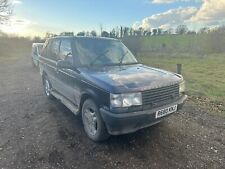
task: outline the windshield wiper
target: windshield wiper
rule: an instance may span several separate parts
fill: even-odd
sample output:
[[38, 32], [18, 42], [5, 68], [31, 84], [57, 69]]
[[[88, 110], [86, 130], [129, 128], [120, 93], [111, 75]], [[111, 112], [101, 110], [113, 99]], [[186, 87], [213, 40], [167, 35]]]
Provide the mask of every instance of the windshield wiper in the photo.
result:
[[96, 57], [89, 65], [90, 66], [91, 66], [98, 60], [103, 56], [106, 56], [104, 55], [110, 51], [110, 49], [105, 50], [102, 54], [101, 54]]
[[128, 54], [128, 49], [122, 56], [120, 61], [119, 66], [121, 66], [125, 56]]

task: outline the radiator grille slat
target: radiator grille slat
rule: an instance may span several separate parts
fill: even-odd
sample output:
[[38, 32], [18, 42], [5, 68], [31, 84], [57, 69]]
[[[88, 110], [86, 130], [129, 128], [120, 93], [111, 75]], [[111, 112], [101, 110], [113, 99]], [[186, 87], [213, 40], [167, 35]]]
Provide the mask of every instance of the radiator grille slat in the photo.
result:
[[145, 91], [142, 92], [142, 96], [143, 106], [149, 106], [151, 105], [153, 107], [161, 105], [166, 102], [170, 102], [179, 97], [179, 84], [174, 84], [176, 85], [173, 85], [157, 88]]
[[[169, 95], [176, 93], [178, 93], [178, 91], [177, 92], [175, 91], [164, 91], [166, 92], [161, 92], [150, 94], [147, 95], [143, 94], [143, 97], [149, 98], [153, 98], [162, 96]], [[180, 89], [176, 89], [178, 90]]]

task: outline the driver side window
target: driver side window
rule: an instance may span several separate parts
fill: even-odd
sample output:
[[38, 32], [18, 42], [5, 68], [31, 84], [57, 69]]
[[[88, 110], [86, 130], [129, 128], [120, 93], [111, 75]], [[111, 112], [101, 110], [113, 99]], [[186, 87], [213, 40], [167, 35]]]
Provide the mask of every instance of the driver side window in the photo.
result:
[[69, 63], [73, 64], [73, 58], [72, 54], [71, 41], [68, 39], [65, 39], [61, 40], [60, 50], [59, 55], [60, 59], [68, 62]]

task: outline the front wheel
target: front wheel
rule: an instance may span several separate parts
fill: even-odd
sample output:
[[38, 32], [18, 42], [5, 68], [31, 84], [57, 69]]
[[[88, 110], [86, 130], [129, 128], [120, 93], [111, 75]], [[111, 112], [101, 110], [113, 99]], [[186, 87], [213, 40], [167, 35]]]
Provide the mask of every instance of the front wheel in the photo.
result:
[[82, 107], [82, 119], [84, 127], [84, 129], [89, 138], [93, 140], [94, 141], [101, 141], [106, 140], [109, 136], [109, 135], [106, 129], [104, 122], [94, 101], [90, 99], [87, 99], [84, 103]]

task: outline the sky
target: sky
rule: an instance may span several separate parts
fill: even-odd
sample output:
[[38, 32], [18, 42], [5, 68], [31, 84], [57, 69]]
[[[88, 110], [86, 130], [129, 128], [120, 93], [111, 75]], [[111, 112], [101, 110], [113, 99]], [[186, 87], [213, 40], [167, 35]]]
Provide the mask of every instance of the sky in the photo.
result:
[[124, 26], [133, 27], [135, 30], [141, 27], [147, 30], [151, 30], [153, 28], [160, 28], [164, 29], [175, 28], [179, 25], [183, 24], [187, 25], [189, 29], [196, 30], [204, 26], [213, 27], [225, 24], [225, 0], [112, 0], [108, 1], [104, 0], [11, 0], [13, 7], [13, 14], [8, 24], [6, 25], [0, 25], [0, 30], [7, 33], [22, 36], [44, 36], [46, 32], [60, 33], [66, 31], [72, 31], [76, 33], [84, 30], [87, 31], [95, 30], [99, 33], [100, 29], [101, 24], [104, 30], [109, 31], [117, 26]]

